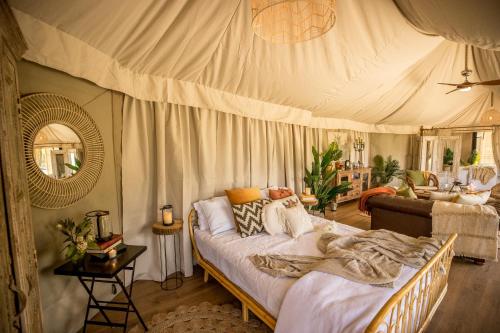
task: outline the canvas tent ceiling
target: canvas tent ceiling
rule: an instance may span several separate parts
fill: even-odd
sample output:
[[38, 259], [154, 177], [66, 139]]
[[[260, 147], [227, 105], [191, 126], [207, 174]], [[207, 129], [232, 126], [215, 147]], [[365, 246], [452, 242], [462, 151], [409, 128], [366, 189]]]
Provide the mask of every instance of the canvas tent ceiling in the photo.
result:
[[[42, 1], [12, 0], [11, 4], [29, 46], [26, 59], [90, 80], [104, 87], [120, 91], [139, 99], [168, 102], [207, 108], [267, 120], [273, 120], [324, 128], [348, 128], [362, 131], [404, 133], [415, 132], [419, 126], [468, 125], [477, 123], [481, 115], [489, 106], [489, 89], [477, 86], [469, 93], [444, 94], [450, 87], [440, 86], [436, 82], [460, 82], [464, 61], [463, 41], [473, 45], [473, 81], [500, 78], [500, 20], [496, 17], [500, 11], [500, 2], [492, 0], [473, 1], [437, 0], [427, 1], [391, 0], [338, 0], [337, 5], [337, 22], [333, 29], [320, 38], [293, 45], [270, 44], [253, 34], [251, 27], [251, 6], [249, 0], [233, 1], [176, 0], [172, 1], [97, 0], [65, 1], [50, 0]], [[494, 87], [498, 100], [500, 96], [500, 89]]]

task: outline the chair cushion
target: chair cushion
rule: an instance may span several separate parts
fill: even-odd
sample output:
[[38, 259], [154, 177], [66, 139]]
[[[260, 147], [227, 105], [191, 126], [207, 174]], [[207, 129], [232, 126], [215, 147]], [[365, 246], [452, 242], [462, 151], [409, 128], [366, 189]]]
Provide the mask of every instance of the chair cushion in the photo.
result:
[[424, 173], [423, 171], [417, 170], [406, 170], [406, 172], [407, 176], [411, 178], [413, 181], [415, 186], [423, 186], [427, 185], [425, 180]]

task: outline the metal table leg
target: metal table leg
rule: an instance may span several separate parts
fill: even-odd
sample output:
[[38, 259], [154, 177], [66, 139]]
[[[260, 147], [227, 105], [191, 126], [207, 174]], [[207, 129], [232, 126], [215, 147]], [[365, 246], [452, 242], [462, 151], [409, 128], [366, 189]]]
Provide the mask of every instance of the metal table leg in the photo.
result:
[[[160, 285], [162, 289], [167, 290], [173, 290], [178, 288], [182, 286], [183, 282], [182, 277], [182, 272], [178, 271], [178, 267], [180, 266], [181, 262], [179, 257], [179, 266], [178, 265], [177, 253], [181, 254], [180, 243], [180, 234], [178, 233], [173, 234], [174, 246], [174, 268], [175, 272], [173, 277], [168, 277], [168, 270], [167, 247], [167, 235], [158, 235], [158, 239], [160, 252]], [[168, 287], [168, 280], [175, 280], [175, 287], [171, 288]], [[165, 267], [165, 279], [163, 277]]]

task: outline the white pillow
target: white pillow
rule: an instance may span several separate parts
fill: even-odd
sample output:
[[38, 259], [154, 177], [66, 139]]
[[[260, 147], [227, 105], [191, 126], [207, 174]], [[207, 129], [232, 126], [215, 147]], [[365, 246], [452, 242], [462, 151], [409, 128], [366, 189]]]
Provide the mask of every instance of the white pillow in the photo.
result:
[[471, 205], [478, 204], [482, 205], [486, 203], [490, 196], [491, 192], [492, 191], [484, 191], [486, 192], [482, 192], [475, 194], [467, 194], [459, 193], [457, 200], [454, 202], [461, 204], [466, 204]]
[[203, 213], [207, 221], [211, 234], [214, 235], [233, 229], [235, 229], [235, 224], [231, 204], [226, 196], [222, 196], [220, 197], [216, 197], [208, 200], [200, 201], [199, 203], [203, 211]]
[[268, 234], [272, 235], [286, 233], [286, 228], [284, 216], [279, 211], [285, 209], [281, 202], [273, 202], [268, 204], [263, 207], [261, 218], [264, 226], [264, 228]]
[[209, 228], [208, 222], [204, 214], [203, 210], [201, 206], [201, 201], [193, 204], [193, 206], [197, 213], [199, 229], [203, 231], [206, 230], [210, 229]]
[[453, 201], [458, 198], [458, 193], [454, 192], [448, 193], [450, 192], [442, 192], [432, 191], [431, 190], [429, 199], [432, 200], [446, 201], [449, 202]]
[[296, 194], [294, 194], [290, 196], [285, 198], [274, 200], [271, 202], [276, 203], [282, 203], [284, 208], [285, 206], [286, 208], [285, 204], [289, 202], [291, 202], [295, 203], [299, 206], [302, 206], [302, 204]]
[[279, 211], [284, 215], [286, 225], [287, 233], [294, 238], [296, 238], [305, 233], [310, 232], [314, 230], [314, 226], [311, 222], [311, 217], [307, 212], [302, 205], [298, 205], [291, 208], [284, 209]]

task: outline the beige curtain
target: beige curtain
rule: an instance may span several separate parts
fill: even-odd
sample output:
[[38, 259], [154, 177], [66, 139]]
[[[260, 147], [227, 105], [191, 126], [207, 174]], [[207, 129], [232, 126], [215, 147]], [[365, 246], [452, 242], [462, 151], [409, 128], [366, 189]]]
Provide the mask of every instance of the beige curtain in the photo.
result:
[[495, 161], [497, 168], [497, 170], [500, 170], [500, 126], [494, 126], [494, 128], [492, 134], [492, 145], [493, 153]]
[[[300, 193], [303, 185], [304, 168], [312, 162], [310, 150], [313, 144], [325, 148], [328, 142], [325, 130], [307, 128], [302, 126], [252, 119], [221, 112], [167, 103], [146, 102], [125, 96], [123, 110], [123, 134], [122, 159], [124, 236], [129, 244], [146, 244], [149, 250], [138, 260], [136, 273], [138, 278], [159, 280], [160, 272], [158, 244], [151, 231], [151, 224], [160, 219], [159, 208], [166, 203], [173, 204], [175, 216], [184, 219], [184, 228], [182, 238], [182, 269], [187, 277], [192, 275], [192, 263], [191, 248], [187, 226], [187, 217], [193, 202], [223, 194], [225, 189], [242, 186], [257, 186], [261, 188], [274, 185], [288, 186]], [[171, 240], [168, 248], [169, 263], [173, 263], [174, 248]], [[169, 268], [169, 274], [173, 272], [173, 264]]]

